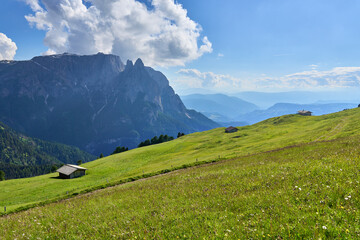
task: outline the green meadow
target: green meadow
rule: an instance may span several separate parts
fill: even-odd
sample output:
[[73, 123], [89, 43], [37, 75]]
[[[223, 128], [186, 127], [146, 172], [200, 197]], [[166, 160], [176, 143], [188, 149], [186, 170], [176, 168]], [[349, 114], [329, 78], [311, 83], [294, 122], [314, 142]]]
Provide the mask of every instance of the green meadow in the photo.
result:
[[203, 163], [209, 161], [237, 158], [290, 146], [360, 135], [360, 109], [352, 109], [336, 113], [322, 116], [307, 117], [296, 115], [288, 115], [267, 120], [251, 126], [240, 127], [238, 133], [224, 134], [224, 127], [204, 132], [191, 134], [169, 142], [136, 149], [90, 162], [82, 165], [89, 169], [85, 177], [69, 180], [56, 179], [57, 173], [30, 178], [5, 181], [0, 183], [0, 212], [4, 214], [3, 206], [7, 206], [7, 213], [70, 197], [97, 189], [162, 173], [184, 167]]
[[2, 217], [0, 219], [0, 235], [7, 239], [358, 239], [360, 235], [360, 191], [359, 187], [360, 151], [360, 136], [355, 136], [324, 142], [316, 142], [249, 156], [245, 156], [172, 172], [167, 174], [96, 191], [65, 200]]

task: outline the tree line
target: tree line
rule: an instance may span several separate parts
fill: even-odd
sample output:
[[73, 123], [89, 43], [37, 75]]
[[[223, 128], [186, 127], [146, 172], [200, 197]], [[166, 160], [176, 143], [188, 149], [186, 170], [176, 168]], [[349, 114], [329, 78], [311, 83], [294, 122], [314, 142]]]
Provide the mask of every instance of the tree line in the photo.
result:
[[51, 165], [45, 165], [25, 166], [17, 165], [0, 163], [0, 181], [11, 179], [24, 178], [47, 174], [53, 172], [54, 172], [63, 164]]
[[151, 139], [148, 139], [140, 143], [138, 146], [139, 147], [147, 146], [161, 143], [173, 140], [175, 138], [171, 136], [170, 137], [167, 135], [160, 135], [159, 137], [155, 136]]
[[[142, 147], [157, 144], [169, 141], [174, 140], [174, 137], [170, 136], [166, 135], [155, 136], [152, 138], [144, 141], [139, 144], [138, 145], [139, 148]], [[130, 150], [126, 147], [120, 146], [118, 146], [113, 152], [111, 155], [127, 151]], [[177, 137], [178, 138], [179, 138], [185, 135], [184, 133], [178, 132]], [[99, 158], [103, 158], [105, 154], [101, 153], [99, 157]]]

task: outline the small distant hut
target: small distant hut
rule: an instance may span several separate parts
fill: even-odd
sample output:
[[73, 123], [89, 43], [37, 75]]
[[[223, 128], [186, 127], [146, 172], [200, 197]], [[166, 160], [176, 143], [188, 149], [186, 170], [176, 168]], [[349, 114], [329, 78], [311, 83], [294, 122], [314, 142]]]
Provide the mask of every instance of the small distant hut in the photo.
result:
[[360, 109], [360, 104], [358, 106]]
[[298, 111], [298, 114], [304, 116], [312, 116], [312, 112], [310, 111], [304, 110], [300, 110], [302, 111]]
[[65, 179], [70, 179], [80, 177], [84, 175], [85, 175], [85, 171], [88, 169], [79, 166], [70, 164], [67, 164], [63, 166], [56, 170], [59, 174], [59, 177]]
[[236, 132], [239, 130], [235, 127], [231, 126], [225, 129], [225, 133], [231, 133]]

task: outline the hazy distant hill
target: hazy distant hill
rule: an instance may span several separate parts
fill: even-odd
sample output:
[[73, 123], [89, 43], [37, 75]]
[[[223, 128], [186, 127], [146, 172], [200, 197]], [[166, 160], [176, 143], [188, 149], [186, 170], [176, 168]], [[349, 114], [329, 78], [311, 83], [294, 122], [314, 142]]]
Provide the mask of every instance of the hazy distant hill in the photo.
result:
[[66, 163], [76, 163], [79, 159], [83, 162], [88, 162], [95, 159], [96, 157], [77, 148], [58, 143], [48, 142], [28, 137], [18, 133], [11, 129], [7, 126], [0, 122], [0, 170], [4, 171], [7, 178], [11, 178], [28, 177], [48, 173], [52, 165], [54, 164], [58, 165]]
[[256, 105], [238, 98], [236, 97], [232, 97], [222, 94], [190, 94], [192, 95], [182, 96], [181, 98], [187, 108], [193, 109], [202, 113], [211, 119], [217, 122], [229, 122], [234, 121], [234, 118], [241, 114], [247, 113], [259, 109]]
[[194, 110], [187, 110], [179, 97], [169, 85], [167, 78], [160, 72], [145, 66], [139, 58], [134, 65], [130, 60], [125, 66], [118, 56], [100, 54], [83, 56], [69, 54], [35, 57], [28, 61], [0, 61], [0, 120], [13, 128], [33, 137], [74, 145], [95, 154], [112, 152], [118, 146], [135, 147], [141, 141], [163, 133], [174, 137], [179, 132], [189, 133], [211, 129], [219, 125]]
[[354, 90], [313, 92], [307, 91], [278, 92], [243, 92], [233, 95], [235, 96], [255, 104], [262, 108], [268, 108], [277, 103], [287, 103], [302, 104], [325, 103], [353, 103], [360, 102], [360, 96], [357, 89]]
[[332, 113], [344, 110], [344, 109], [348, 109], [357, 107], [357, 104], [342, 103], [320, 104], [300, 104], [282, 103], [278, 103], [273, 106], [265, 110], [257, 110], [250, 113], [239, 115], [237, 118], [238, 121], [243, 121], [247, 122], [251, 124], [259, 122], [269, 118], [280, 116], [288, 114], [293, 114], [300, 110], [308, 110], [313, 112], [313, 115], [320, 115]]

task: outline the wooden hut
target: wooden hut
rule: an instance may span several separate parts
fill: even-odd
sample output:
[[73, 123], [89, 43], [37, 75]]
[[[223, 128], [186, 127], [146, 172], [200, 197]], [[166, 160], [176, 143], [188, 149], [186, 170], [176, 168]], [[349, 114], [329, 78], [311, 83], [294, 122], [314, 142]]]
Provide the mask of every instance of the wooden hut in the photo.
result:
[[225, 129], [225, 133], [231, 133], [236, 132], [239, 130], [235, 127], [231, 126]]
[[304, 110], [300, 110], [302, 111], [298, 111], [298, 114], [304, 116], [312, 116], [312, 112], [310, 111]]
[[80, 177], [84, 175], [85, 175], [85, 171], [88, 169], [79, 166], [70, 164], [67, 164], [63, 166], [56, 170], [59, 174], [59, 177], [65, 179], [70, 179]]

